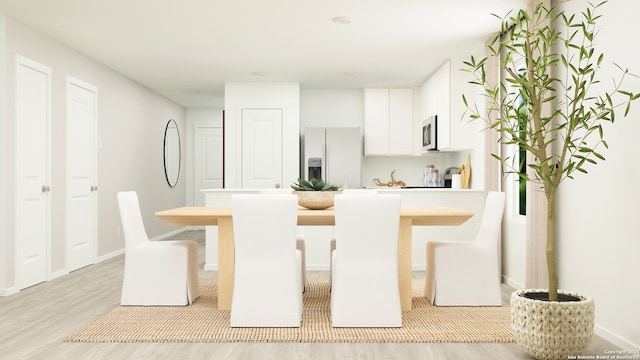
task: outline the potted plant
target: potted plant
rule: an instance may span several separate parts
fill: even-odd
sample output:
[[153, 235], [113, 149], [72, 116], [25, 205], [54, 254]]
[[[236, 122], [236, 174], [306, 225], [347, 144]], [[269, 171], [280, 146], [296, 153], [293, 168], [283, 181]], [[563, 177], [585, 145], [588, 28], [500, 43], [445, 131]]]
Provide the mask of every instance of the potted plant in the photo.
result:
[[327, 183], [320, 179], [313, 178], [310, 180], [298, 179], [298, 182], [291, 185], [294, 194], [298, 195], [298, 204], [303, 207], [314, 210], [319, 210], [328, 208], [334, 206], [334, 195], [340, 192], [340, 188], [335, 185]]
[[579, 173], [587, 173], [587, 167], [605, 159], [600, 150], [608, 146], [603, 133], [603, 124], [614, 122], [618, 110], [624, 109], [624, 116], [628, 114], [632, 102], [638, 99], [640, 95], [622, 89], [623, 80], [629, 71], [620, 68], [620, 75], [609, 90], [604, 89], [597, 75], [605, 55], [596, 51], [596, 22], [601, 16], [596, 13], [606, 1], [595, 5], [590, 3], [580, 15], [567, 14], [558, 6], [567, 1], [555, 1], [551, 7], [539, 0], [531, 0], [527, 8], [502, 18], [502, 32], [488, 43], [489, 56], [495, 57], [500, 70], [508, 75], [505, 79], [494, 85], [487, 77], [487, 58], [466, 60], [464, 70], [476, 75], [473, 83], [482, 87], [486, 100], [484, 110], [469, 104], [463, 95], [463, 99], [472, 119], [485, 119], [491, 129], [496, 130], [504, 144], [514, 145], [527, 152], [532, 162], [524, 164], [515, 159], [493, 154], [508, 172], [512, 172], [544, 191], [547, 202], [546, 239], [546, 257], [549, 288], [515, 291], [511, 298], [513, 338], [532, 356], [539, 359], [567, 359], [569, 355], [577, 355], [587, 347], [593, 335], [594, 319], [594, 304], [592, 298], [558, 289], [558, 275], [556, 269], [556, 195], [560, 184]]

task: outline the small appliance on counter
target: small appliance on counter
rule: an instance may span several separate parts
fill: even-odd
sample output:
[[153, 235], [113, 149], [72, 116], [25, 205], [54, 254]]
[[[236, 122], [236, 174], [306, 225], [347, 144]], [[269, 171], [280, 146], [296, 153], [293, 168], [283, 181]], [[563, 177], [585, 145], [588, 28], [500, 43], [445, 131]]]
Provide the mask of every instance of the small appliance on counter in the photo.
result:
[[437, 128], [437, 115], [433, 115], [425, 119], [422, 124], [422, 146], [423, 152], [434, 151], [438, 151]]
[[443, 175], [444, 185], [445, 188], [451, 188], [452, 186], [452, 175], [454, 174], [458, 174], [460, 168], [456, 167], [450, 167], [445, 170], [445, 171]]

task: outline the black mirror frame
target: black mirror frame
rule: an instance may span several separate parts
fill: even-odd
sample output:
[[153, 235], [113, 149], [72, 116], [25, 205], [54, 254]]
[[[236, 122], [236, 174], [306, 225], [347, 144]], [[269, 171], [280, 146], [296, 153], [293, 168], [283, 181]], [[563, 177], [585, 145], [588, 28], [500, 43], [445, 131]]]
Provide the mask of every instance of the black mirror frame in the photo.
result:
[[[165, 178], [168, 184], [171, 188], [175, 187], [178, 181], [180, 173], [181, 167], [181, 144], [180, 135], [177, 123], [171, 118], [167, 123], [165, 128], [163, 150], [163, 160], [164, 166]], [[173, 182], [169, 179], [169, 175], [167, 169], [167, 151], [169, 150], [167, 147], [167, 141], [168, 131], [172, 123], [175, 126], [178, 143], [178, 169], [177, 173]]]

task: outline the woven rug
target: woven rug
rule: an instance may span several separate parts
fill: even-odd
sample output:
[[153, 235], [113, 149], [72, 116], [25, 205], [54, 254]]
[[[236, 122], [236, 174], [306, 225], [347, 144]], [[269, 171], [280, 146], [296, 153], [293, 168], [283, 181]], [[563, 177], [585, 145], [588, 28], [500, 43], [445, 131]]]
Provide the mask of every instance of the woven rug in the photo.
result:
[[380, 343], [384, 342], [403, 343], [428, 342], [477, 343], [514, 342], [511, 332], [509, 307], [433, 307], [422, 295], [425, 280], [413, 280], [413, 310], [403, 312], [403, 328], [331, 328], [329, 306], [330, 296], [328, 278], [309, 278], [307, 290], [303, 298], [304, 304], [303, 321], [300, 328], [230, 328], [229, 323], [230, 312], [217, 310], [217, 287], [215, 279], [200, 279], [203, 294], [191, 306], [179, 307], [147, 307], [119, 306], [87, 326], [66, 338], [64, 342], [153, 342], [164, 343], [191, 342], [195, 343], [216, 342], [290, 342], [311, 343], [315, 342], [336, 343], [347, 342], [351, 343], [364, 342]]

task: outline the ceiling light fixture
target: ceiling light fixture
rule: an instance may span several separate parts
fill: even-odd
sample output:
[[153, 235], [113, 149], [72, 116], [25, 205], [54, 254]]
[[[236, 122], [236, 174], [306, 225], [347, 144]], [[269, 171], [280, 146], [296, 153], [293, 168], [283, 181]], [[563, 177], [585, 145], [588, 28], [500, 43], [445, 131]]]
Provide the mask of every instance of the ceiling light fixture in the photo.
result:
[[266, 72], [262, 71], [255, 71], [251, 73], [255, 76], [265, 76], [266, 74]]
[[332, 21], [338, 24], [347, 24], [351, 23], [351, 21], [349, 17], [343, 16], [338, 16], [340, 17], [336, 17], [332, 18]]

